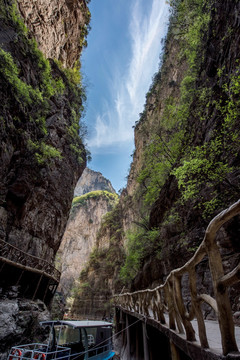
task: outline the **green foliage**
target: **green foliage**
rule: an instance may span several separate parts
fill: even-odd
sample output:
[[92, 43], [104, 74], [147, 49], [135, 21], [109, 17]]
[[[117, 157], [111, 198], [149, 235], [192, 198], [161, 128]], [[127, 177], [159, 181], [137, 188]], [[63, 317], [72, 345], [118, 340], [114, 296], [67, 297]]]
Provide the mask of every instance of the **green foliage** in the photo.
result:
[[[210, 139], [201, 146], [197, 146], [191, 149], [188, 154], [183, 157], [181, 165], [173, 170], [172, 172], [176, 177], [178, 181], [178, 185], [181, 190], [183, 201], [199, 199], [199, 206], [203, 211], [203, 217], [206, 218], [214, 213], [215, 209], [222, 205], [224, 198], [224, 193], [215, 191], [223, 184], [227, 182], [230, 176], [236, 169], [230, 165], [231, 160], [238, 156], [240, 141], [238, 130], [238, 121], [240, 114], [240, 69], [237, 67], [233, 74], [229, 77], [225, 78], [222, 88], [225, 98], [224, 100], [221, 98], [217, 101], [208, 96], [208, 108], [215, 107], [218, 112], [221, 122], [217, 123], [217, 129], [211, 133]], [[224, 68], [218, 70], [218, 75], [223, 81], [224, 75]], [[205, 112], [201, 102], [198, 103], [199, 111]], [[208, 201], [206, 201], [203, 191], [208, 194]]]
[[[203, 184], [209, 187], [209, 188], [213, 188], [224, 180], [226, 176], [232, 169], [228, 165], [220, 161], [216, 162], [203, 157], [205, 152], [196, 151], [195, 154], [193, 151], [192, 155], [188, 161], [184, 160], [183, 165], [174, 170], [173, 173], [176, 177], [178, 181], [179, 186], [182, 191], [183, 199], [185, 200], [197, 198], [200, 190]], [[196, 156], [197, 152], [201, 158]]]
[[165, 217], [163, 223], [162, 221], [162, 226], [171, 225], [175, 225], [180, 222], [180, 217], [179, 213], [174, 209], [176, 208], [171, 208], [170, 212], [166, 214], [168, 215]]
[[139, 227], [134, 230], [130, 231], [125, 235], [127, 235], [126, 256], [125, 262], [120, 271], [120, 277], [125, 284], [128, 284], [137, 274], [144, 258], [152, 254], [156, 250], [157, 242], [159, 238], [159, 229], [152, 229], [150, 230], [143, 227]]
[[3, 0], [0, 0], [0, 19], [5, 23], [7, 20], [8, 22], [10, 21], [12, 26], [18, 31], [16, 32], [22, 33], [26, 35], [28, 32], [28, 30], [22, 20], [19, 13], [18, 9], [17, 2], [14, 1], [13, 0], [11, 5], [7, 5]]
[[[122, 217], [121, 219], [122, 214], [121, 213], [121, 209], [120, 205], [117, 200], [116, 205], [113, 209], [105, 214], [102, 219], [101, 226], [101, 227], [97, 236], [97, 237], [101, 237], [105, 230], [110, 230], [111, 234], [113, 235], [117, 234], [118, 230], [121, 230], [122, 228], [121, 226], [122, 222], [121, 224]], [[117, 196], [119, 195], [114, 194]]]
[[115, 204], [118, 202], [118, 195], [114, 193], [109, 192], [105, 190], [96, 190], [74, 198], [72, 204], [72, 208], [74, 208], [77, 206], [82, 206], [86, 204], [89, 199], [97, 199], [102, 198], [107, 200]]
[[[151, 206], [157, 198], [162, 187], [175, 165], [179, 157], [180, 153], [184, 152], [186, 141], [186, 128], [191, 110], [191, 106], [193, 99], [196, 94], [196, 87], [195, 85], [199, 60], [197, 55], [201, 46], [203, 38], [203, 30], [207, 27], [210, 17], [205, 6], [205, 1], [201, 0], [197, 0], [193, 3], [187, 0], [182, 1], [171, 1], [171, 5], [174, 9], [174, 25], [171, 30], [175, 38], [179, 40], [182, 57], [185, 57], [188, 64], [188, 69], [180, 85], [180, 95], [175, 99], [172, 95], [165, 99], [163, 114], [156, 128], [151, 129], [152, 136], [146, 147], [144, 155], [144, 163], [138, 177], [138, 182], [143, 185], [143, 194], [146, 205]], [[154, 79], [154, 84], [150, 89], [152, 94], [161, 77], [161, 70]]]
[[43, 98], [41, 93], [38, 89], [34, 89], [19, 78], [19, 70], [12, 57], [10, 53], [7, 52], [0, 48], [0, 72], [5, 81], [12, 87], [14, 94], [15, 98], [21, 107], [25, 105], [31, 105], [34, 101], [39, 103], [43, 103]]
[[[72, 69], [63, 69], [61, 65], [51, 67], [50, 63], [39, 49], [35, 40], [30, 37], [21, 17], [18, 11], [17, 2], [14, 0], [8, 4], [0, 2], [0, 18], [2, 22], [14, 29], [17, 35], [16, 48], [16, 56], [13, 57], [11, 53], [0, 48], [0, 74], [9, 95], [19, 105], [14, 108], [22, 114], [14, 117], [18, 118], [19, 126], [26, 127], [27, 122], [31, 128], [32, 143], [37, 143], [41, 137], [38, 151], [35, 152], [35, 158], [40, 165], [48, 161], [50, 157], [55, 158], [61, 158], [60, 152], [53, 147], [47, 144], [48, 130], [46, 124], [46, 119], [49, 115], [50, 106], [49, 99], [54, 97], [59, 98], [65, 95], [64, 101], [71, 111], [66, 123], [66, 130], [68, 137], [68, 145], [75, 156], [77, 162], [81, 164], [85, 161], [85, 153], [83, 141], [86, 131], [84, 126], [79, 124], [80, 117], [83, 112], [83, 102], [86, 98], [84, 88], [81, 81], [80, 65], [79, 60]], [[27, 59], [28, 63], [34, 67], [34, 78], [27, 75], [25, 67], [22, 67], [21, 57]], [[4, 106], [13, 106], [9, 100]], [[90, 21], [90, 15], [86, 14], [87, 21]], [[21, 121], [24, 113], [24, 123]], [[67, 99], [71, 100], [67, 105]], [[24, 137], [28, 140], [29, 136]], [[34, 131], [34, 122], [36, 126]]]
[[61, 160], [62, 158], [62, 156], [59, 150], [50, 145], [47, 144], [43, 142], [34, 143], [33, 141], [29, 140], [28, 141], [28, 146], [30, 150], [34, 151], [35, 157], [39, 165], [45, 165], [50, 163], [53, 159], [57, 158]]

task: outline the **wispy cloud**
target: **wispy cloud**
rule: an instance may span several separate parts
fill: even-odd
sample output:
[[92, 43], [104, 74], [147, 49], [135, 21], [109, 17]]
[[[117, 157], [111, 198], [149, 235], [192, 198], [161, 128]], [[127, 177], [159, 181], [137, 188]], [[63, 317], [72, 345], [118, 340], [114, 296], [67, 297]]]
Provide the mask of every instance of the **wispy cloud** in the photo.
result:
[[133, 131], [132, 127], [138, 118], [139, 113], [143, 110], [143, 106], [145, 101], [145, 95], [151, 83], [152, 76], [158, 68], [159, 60], [159, 56], [161, 49], [161, 40], [165, 35], [168, 16], [168, 6], [164, 0], [152, 0], [152, 6], [146, 14], [146, 0], [135, 0], [132, 8], [131, 19], [129, 26], [129, 36], [131, 43], [131, 52], [129, 56], [129, 62], [124, 74], [117, 75], [117, 71], [113, 71], [114, 77], [110, 81], [112, 98], [106, 100], [104, 107], [103, 113], [97, 115], [94, 134], [89, 141], [89, 146], [94, 153], [94, 149], [99, 152], [101, 148], [114, 146], [119, 144], [133, 141]]

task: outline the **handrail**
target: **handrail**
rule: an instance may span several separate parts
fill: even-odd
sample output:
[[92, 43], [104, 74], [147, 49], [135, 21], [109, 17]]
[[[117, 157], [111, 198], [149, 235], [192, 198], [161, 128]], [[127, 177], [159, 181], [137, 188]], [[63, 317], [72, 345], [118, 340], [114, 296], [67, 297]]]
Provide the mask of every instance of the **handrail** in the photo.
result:
[[59, 282], [61, 273], [52, 265], [48, 261], [29, 254], [12, 245], [5, 241], [0, 239], [0, 259], [6, 262], [14, 264], [27, 270], [43, 273], [48, 277], [52, 278], [57, 282]]
[[[207, 228], [202, 242], [192, 258], [182, 267], [171, 271], [163, 284], [153, 289], [147, 289], [133, 292], [115, 295], [115, 305], [144, 315], [149, 317], [149, 311], [152, 312], [154, 319], [165, 325], [164, 311], [167, 310], [169, 315], [169, 325], [170, 329], [174, 330], [178, 329], [179, 333], [185, 332], [187, 341], [195, 341], [195, 333], [190, 320], [196, 317], [197, 321], [201, 346], [204, 348], [209, 348], [201, 303], [204, 301], [214, 309], [217, 315], [221, 334], [223, 355], [227, 355], [230, 352], [238, 351], [234, 331], [234, 326], [230, 302], [227, 290], [227, 288], [240, 281], [240, 263], [227, 275], [224, 274], [223, 266], [220, 251], [215, 239], [217, 232], [223, 224], [236, 215], [240, 213], [240, 199], [238, 201], [212, 219]], [[207, 256], [212, 279], [214, 293], [215, 299], [207, 294], [198, 294], [196, 276], [196, 266]], [[181, 280], [184, 274], [188, 274], [189, 280], [189, 288], [191, 296], [191, 310], [187, 310], [183, 300]]]

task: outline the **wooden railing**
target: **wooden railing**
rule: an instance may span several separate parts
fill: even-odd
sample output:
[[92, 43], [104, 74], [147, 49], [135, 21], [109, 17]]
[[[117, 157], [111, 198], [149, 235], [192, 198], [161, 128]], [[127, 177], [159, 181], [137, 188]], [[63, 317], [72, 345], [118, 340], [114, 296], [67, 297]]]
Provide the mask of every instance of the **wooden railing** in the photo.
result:
[[[209, 348], [203, 314], [200, 303], [205, 302], [215, 310], [218, 320], [221, 334], [223, 354], [224, 355], [238, 350], [234, 333], [234, 326], [230, 302], [228, 295], [228, 287], [240, 281], [240, 264], [228, 274], [224, 274], [223, 266], [219, 248], [215, 240], [217, 232], [223, 224], [236, 215], [240, 213], [240, 200], [227, 209], [223, 211], [210, 222], [205, 233], [204, 239], [194, 255], [183, 267], [173, 270], [168, 276], [164, 284], [152, 289], [148, 289], [114, 296], [116, 306], [119, 306], [127, 310], [139, 313], [148, 316], [152, 316], [162, 324], [166, 324], [164, 313], [167, 312], [169, 317], [169, 328], [173, 330], [178, 330], [180, 334], [185, 332], [187, 341], [195, 341], [195, 333], [191, 321], [196, 317], [198, 326], [200, 342], [202, 347]], [[196, 276], [196, 267], [202, 260], [202, 259], [207, 256], [213, 284], [214, 294], [214, 298], [208, 294], [198, 294]], [[188, 311], [184, 303], [181, 280], [184, 274], [188, 274], [189, 280], [189, 290], [191, 297], [191, 309]]]
[[5, 241], [0, 240], [0, 260], [27, 270], [45, 274], [48, 277], [54, 279], [58, 283], [60, 279], [61, 274], [55, 267], [45, 260], [29, 254], [10, 244]]

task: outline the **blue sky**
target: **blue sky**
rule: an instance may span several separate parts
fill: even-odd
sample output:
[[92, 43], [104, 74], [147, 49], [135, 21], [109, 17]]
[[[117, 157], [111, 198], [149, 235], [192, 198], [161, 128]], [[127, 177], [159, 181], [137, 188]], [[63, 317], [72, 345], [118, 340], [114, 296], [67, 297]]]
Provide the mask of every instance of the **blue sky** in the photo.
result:
[[91, 30], [87, 38], [88, 46], [84, 51], [81, 59], [82, 63], [82, 70], [87, 88], [87, 99], [85, 121], [88, 128], [87, 146], [91, 153], [92, 161], [87, 165], [95, 171], [99, 171], [110, 180], [116, 191], [126, 186], [126, 179], [132, 158], [131, 155], [134, 149], [133, 126], [139, 118], [139, 113], [142, 112], [145, 101], [145, 96], [151, 84], [151, 80], [159, 65], [159, 57], [162, 49], [161, 40], [166, 34], [169, 11], [165, 0], [91, 0], [89, 5], [92, 16], [91, 21]]

